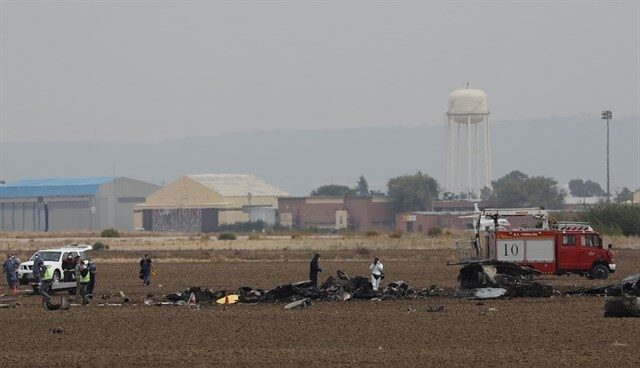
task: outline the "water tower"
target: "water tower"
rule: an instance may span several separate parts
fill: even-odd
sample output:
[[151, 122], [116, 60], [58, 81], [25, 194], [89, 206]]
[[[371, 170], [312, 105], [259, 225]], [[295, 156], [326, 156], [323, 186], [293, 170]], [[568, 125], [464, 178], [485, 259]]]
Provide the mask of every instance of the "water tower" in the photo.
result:
[[491, 188], [491, 161], [489, 137], [489, 113], [486, 94], [481, 90], [469, 88], [469, 82], [465, 88], [454, 91], [449, 96], [449, 108], [446, 114], [447, 138], [445, 151], [445, 187], [447, 191], [457, 194], [462, 193], [480, 195], [480, 190], [485, 186]]

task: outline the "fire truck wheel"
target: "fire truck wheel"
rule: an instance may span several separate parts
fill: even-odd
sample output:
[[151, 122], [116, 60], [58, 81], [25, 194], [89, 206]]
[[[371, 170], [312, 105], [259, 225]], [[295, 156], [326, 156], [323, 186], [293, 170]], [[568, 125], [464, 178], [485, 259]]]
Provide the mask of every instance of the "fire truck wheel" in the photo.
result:
[[609, 270], [606, 266], [601, 264], [597, 264], [591, 269], [589, 274], [592, 279], [607, 279], [609, 275]]

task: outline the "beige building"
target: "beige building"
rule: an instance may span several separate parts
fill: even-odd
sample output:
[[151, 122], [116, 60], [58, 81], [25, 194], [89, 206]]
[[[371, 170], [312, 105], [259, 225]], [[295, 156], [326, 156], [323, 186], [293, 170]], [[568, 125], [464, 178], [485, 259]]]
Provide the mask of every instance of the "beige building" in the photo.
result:
[[278, 204], [278, 198], [289, 196], [289, 194], [252, 175], [230, 174], [203, 174], [199, 175], [186, 175], [170, 183], [161, 189], [146, 197], [145, 203], [135, 206], [135, 227], [149, 231], [172, 232], [208, 232], [217, 231], [220, 225], [249, 221], [252, 212], [276, 211]]
[[632, 203], [639, 204], [640, 204], [640, 189], [633, 193]]

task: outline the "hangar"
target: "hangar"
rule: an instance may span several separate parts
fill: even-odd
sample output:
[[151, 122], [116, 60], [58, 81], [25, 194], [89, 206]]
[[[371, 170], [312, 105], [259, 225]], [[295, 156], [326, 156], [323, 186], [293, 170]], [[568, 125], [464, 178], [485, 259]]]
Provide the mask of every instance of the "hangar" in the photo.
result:
[[144, 202], [146, 196], [160, 188], [154, 184], [122, 177], [90, 177], [86, 178], [59, 178], [18, 180], [0, 186], [0, 231], [97, 231], [109, 228], [114, 228], [124, 231], [133, 231], [133, 205]]
[[239, 174], [199, 174], [184, 176], [170, 183], [147, 197], [145, 203], [135, 206], [135, 219], [140, 222], [135, 227], [141, 226], [145, 231], [164, 232], [210, 232], [217, 231], [220, 225], [260, 220], [270, 224], [275, 223], [279, 197], [286, 197], [290, 194], [269, 184], [253, 175]]

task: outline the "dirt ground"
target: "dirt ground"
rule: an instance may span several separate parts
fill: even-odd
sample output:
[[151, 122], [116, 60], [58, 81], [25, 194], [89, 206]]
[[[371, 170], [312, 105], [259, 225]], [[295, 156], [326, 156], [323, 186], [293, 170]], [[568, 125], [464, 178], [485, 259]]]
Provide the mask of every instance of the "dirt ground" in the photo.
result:
[[[153, 366], [313, 366], [409, 366], [468, 367], [473, 365], [498, 367], [549, 366], [601, 367], [606, 366], [635, 367], [640, 366], [640, 318], [603, 318], [603, 298], [557, 296], [547, 299], [522, 299], [479, 301], [445, 298], [375, 301], [319, 302], [303, 310], [283, 310], [284, 303], [249, 305], [209, 306], [194, 311], [183, 307], [152, 307], [139, 304], [148, 294], [161, 295], [167, 292], [180, 291], [192, 285], [206, 285], [215, 290], [234, 290], [244, 285], [267, 289], [280, 284], [305, 280], [311, 251], [287, 250], [201, 250], [156, 252], [158, 275], [150, 288], [139, 286], [136, 252], [110, 250], [93, 253], [98, 261], [97, 295], [124, 291], [138, 304], [124, 307], [101, 307], [99, 295], [88, 307], [73, 307], [68, 311], [45, 311], [40, 306], [40, 298], [21, 294], [18, 299], [24, 304], [16, 309], [0, 309], [0, 323], [6, 333], [0, 334], [2, 367]], [[453, 290], [459, 266], [446, 266], [446, 261], [456, 261], [455, 252], [445, 250], [386, 250], [371, 252], [355, 249], [322, 251], [323, 280], [340, 269], [351, 275], [367, 275], [370, 258], [377, 255], [384, 262], [388, 281], [402, 280], [419, 289], [434, 284]], [[619, 250], [617, 259], [618, 271], [607, 281], [596, 281], [574, 276], [544, 276], [559, 289], [566, 290], [578, 287], [603, 285], [640, 271], [640, 250]], [[427, 306], [443, 304], [445, 312], [428, 313]], [[49, 328], [64, 327], [64, 334], [51, 334]]]

